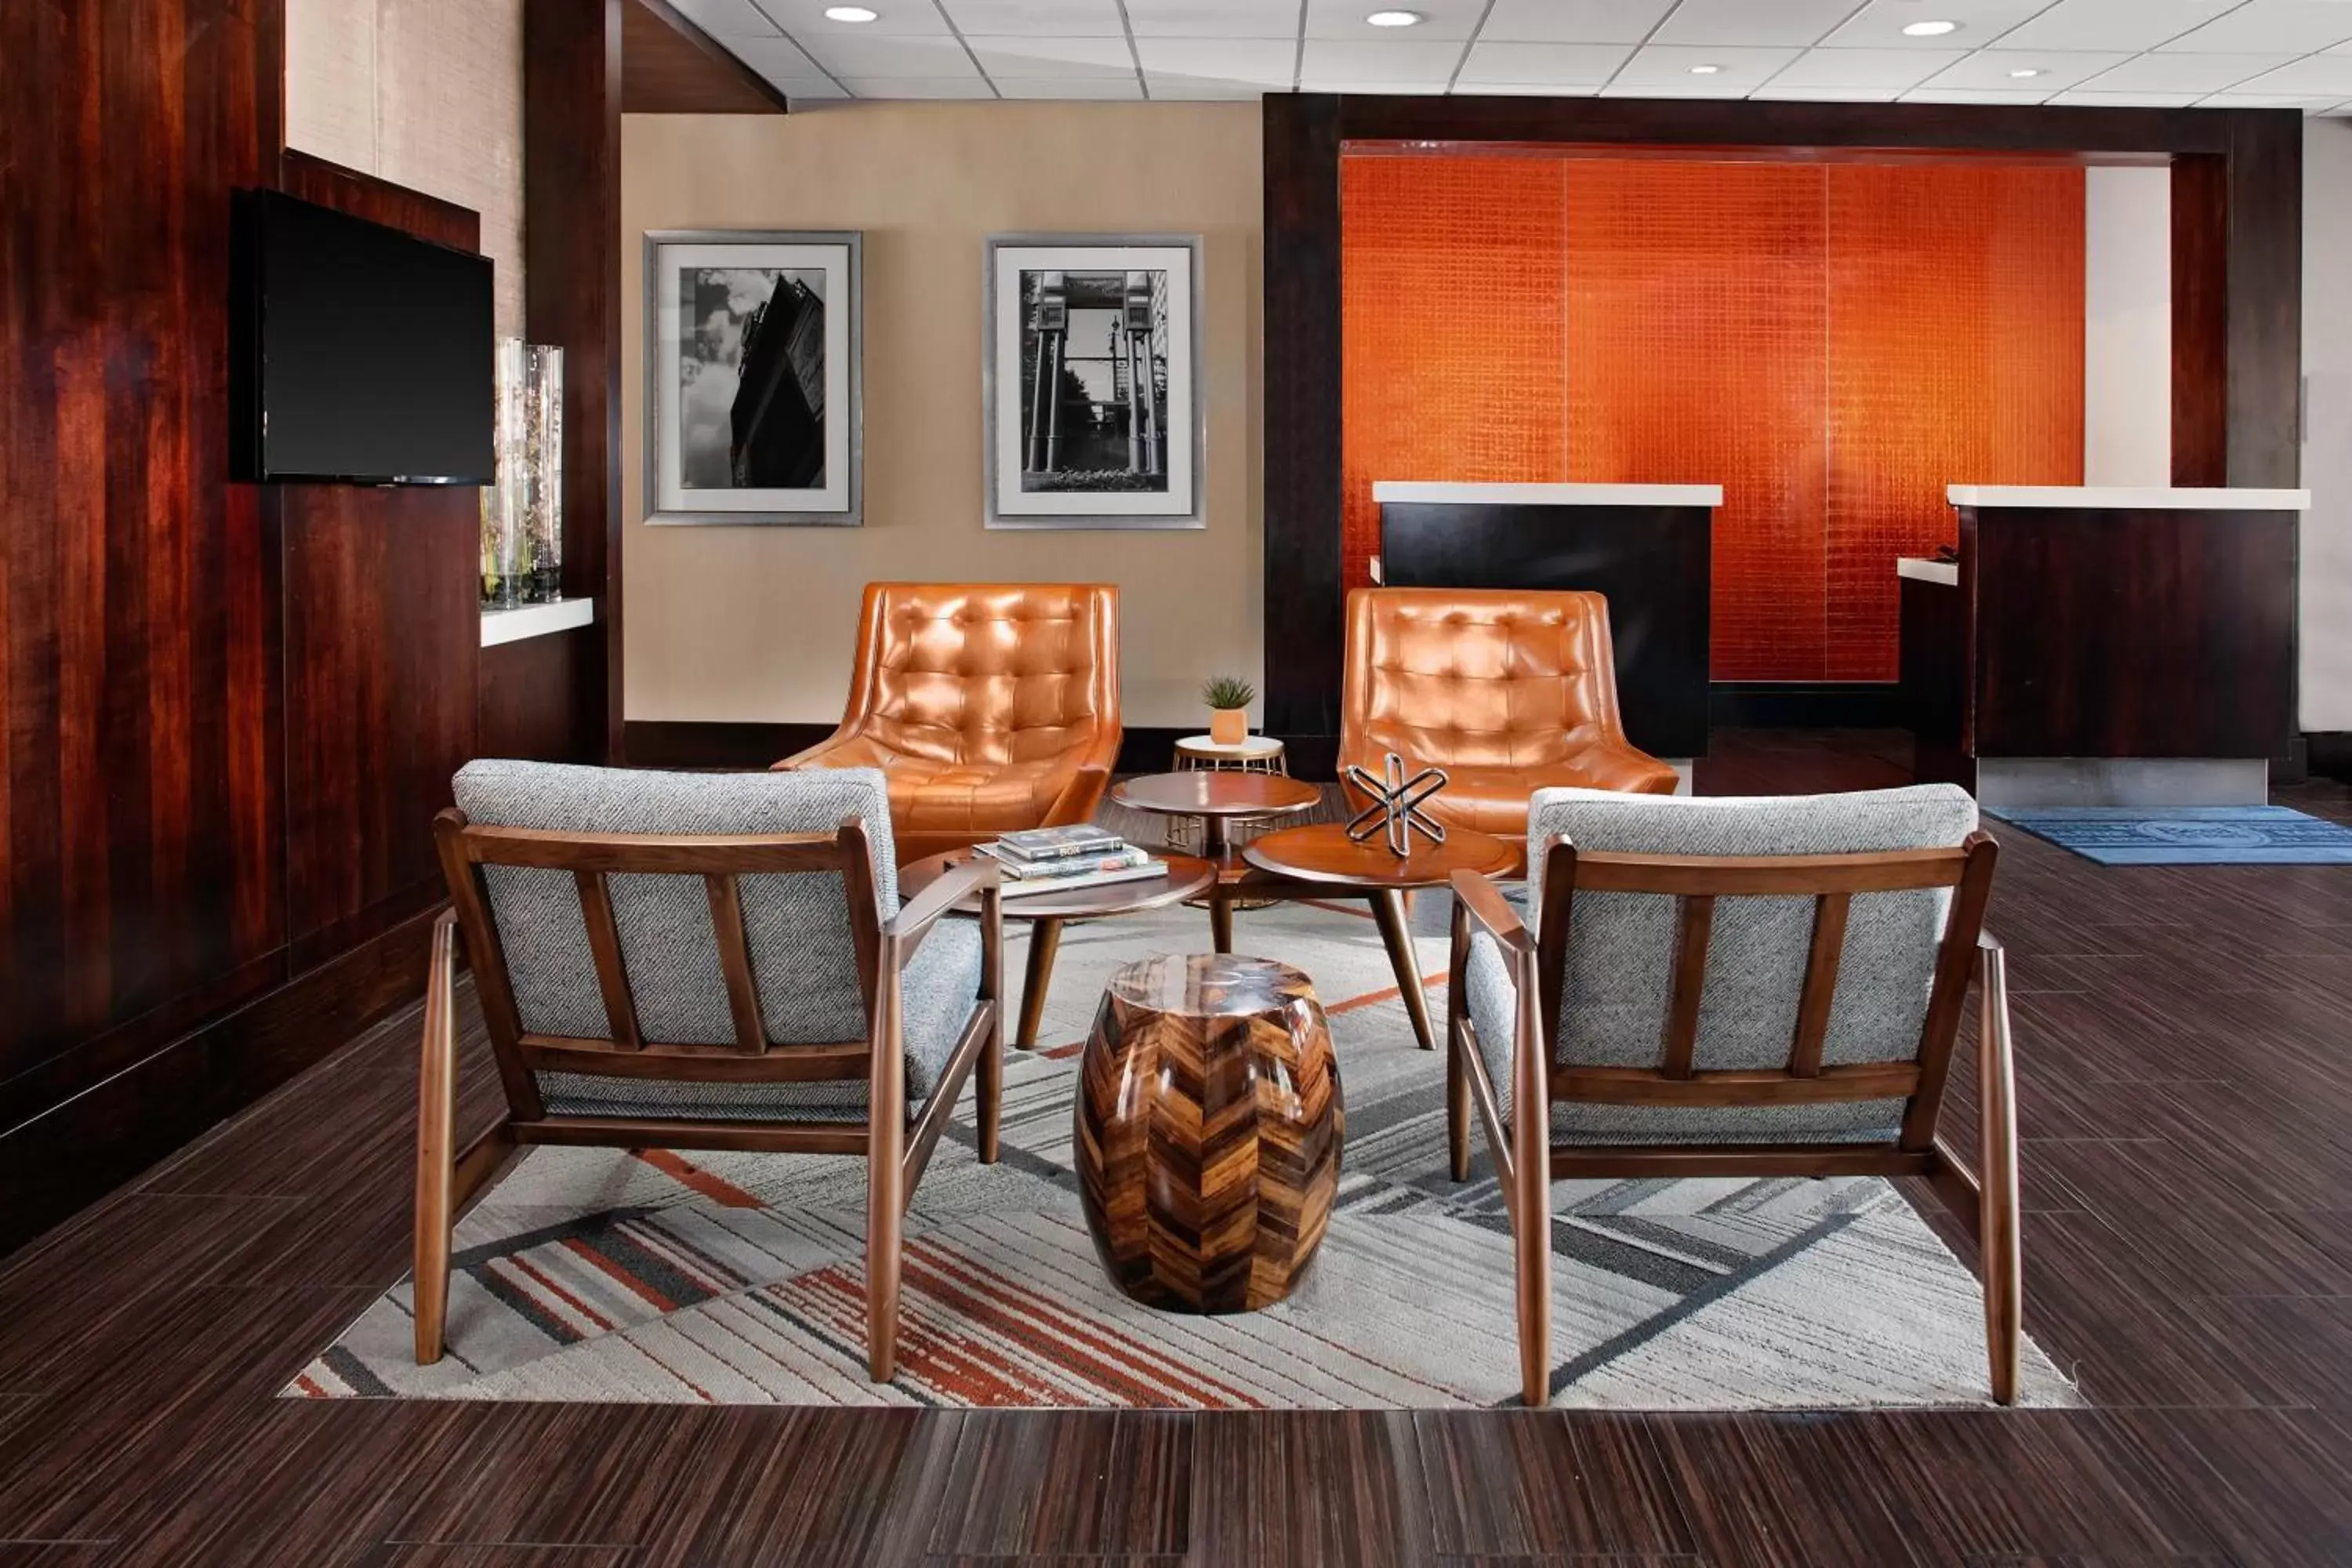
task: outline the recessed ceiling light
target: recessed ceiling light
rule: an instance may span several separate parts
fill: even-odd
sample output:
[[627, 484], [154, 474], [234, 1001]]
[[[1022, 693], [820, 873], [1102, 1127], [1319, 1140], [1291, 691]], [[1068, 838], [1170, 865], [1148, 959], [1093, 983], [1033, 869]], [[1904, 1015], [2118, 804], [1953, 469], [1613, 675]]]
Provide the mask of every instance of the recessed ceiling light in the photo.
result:
[[1688, 67], [1690, 74], [1702, 75], [1718, 74], [1722, 68], [1714, 64], [1700, 64]]
[[2010, 70], [2008, 74], [2011, 78], [2022, 79], [2035, 78], [2044, 74], [2042, 68], [2020, 68]]
[[1960, 24], [1948, 20], [1924, 20], [1906, 25], [1901, 30], [1906, 36], [1917, 37], [1937, 37], [1949, 34], [1958, 30]]
[[824, 14], [827, 19], [848, 24], [864, 24], [878, 20], [878, 13], [866, 5], [828, 5]]
[[1425, 19], [1420, 13], [1401, 9], [1387, 9], [1371, 13], [1365, 18], [1370, 25], [1381, 27], [1403, 27], [1417, 25]]

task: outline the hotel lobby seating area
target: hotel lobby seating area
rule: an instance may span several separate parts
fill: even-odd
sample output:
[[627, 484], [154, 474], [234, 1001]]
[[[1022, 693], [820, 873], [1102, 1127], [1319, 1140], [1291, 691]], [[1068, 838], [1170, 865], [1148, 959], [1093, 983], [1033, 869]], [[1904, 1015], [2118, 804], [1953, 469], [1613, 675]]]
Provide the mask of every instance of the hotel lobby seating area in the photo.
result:
[[0, 371], [0, 1568], [322, 1563], [327, 1568], [2301, 1568], [2352, 1552], [2352, 7], [2338, 0], [38, 0], [1, 11]]

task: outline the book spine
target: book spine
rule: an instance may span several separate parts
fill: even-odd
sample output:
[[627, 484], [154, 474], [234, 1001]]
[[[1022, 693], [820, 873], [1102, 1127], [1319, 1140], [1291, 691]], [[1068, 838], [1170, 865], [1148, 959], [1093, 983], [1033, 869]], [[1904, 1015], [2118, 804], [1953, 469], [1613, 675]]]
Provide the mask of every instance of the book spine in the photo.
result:
[[1061, 857], [1050, 865], [1007, 866], [1007, 874], [1020, 880], [1049, 880], [1113, 871], [1145, 864], [1150, 857], [1139, 850], [1130, 850], [1116, 855], [1088, 859], [1074, 856]]
[[1003, 858], [1025, 861], [1041, 861], [1065, 859], [1098, 855], [1116, 846], [1118, 840], [1105, 840], [1053, 845], [1032, 848], [1024, 847], [1006, 840], [998, 840], [996, 847], [1002, 850]]

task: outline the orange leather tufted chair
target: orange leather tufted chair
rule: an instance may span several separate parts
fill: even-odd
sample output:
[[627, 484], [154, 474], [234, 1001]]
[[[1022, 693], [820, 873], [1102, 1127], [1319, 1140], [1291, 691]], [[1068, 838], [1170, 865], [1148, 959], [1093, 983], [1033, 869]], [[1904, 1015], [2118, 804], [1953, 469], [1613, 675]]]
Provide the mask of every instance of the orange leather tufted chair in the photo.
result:
[[1675, 771], [1627, 742], [1619, 715], [1606, 599], [1597, 593], [1458, 589], [1358, 588], [1349, 595], [1339, 765], [1361, 764], [1378, 774], [1391, 750], [1403, 757], [1408, 773], [1433, 764], [1449, 772], [1451, 783], [1426, 807], [1442, 823], [1501, 836], [1524, 837], [1530, 794], [1542, 787], [1572, 786], [1671, 795], [1679, 784]]
[[898, 858], [902, 863], [982, 841], [1009, 830], [1087, 822], [1100, 801], [1120, 744], [1116, 587], [1104, 584], [1003, 584], [875, 583], [865, 590], [851, 688], [843, 721], [827, 741], [776, 764], [777, 768], [874, 767], [886, 774]]

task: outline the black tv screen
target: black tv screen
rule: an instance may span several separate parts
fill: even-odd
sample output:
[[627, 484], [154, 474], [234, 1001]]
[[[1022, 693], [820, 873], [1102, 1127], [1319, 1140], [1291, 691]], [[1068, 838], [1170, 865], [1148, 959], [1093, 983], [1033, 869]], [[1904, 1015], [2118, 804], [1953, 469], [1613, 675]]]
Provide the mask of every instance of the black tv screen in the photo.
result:
[[493, 274], [491, 261], [276, 192], [247, 192], [239, 213], [238, 353], [238, 462], [244, 478], [260, 481], [335, 480], [385, 484], [481, 485], [493, 479], [494, 376]]

